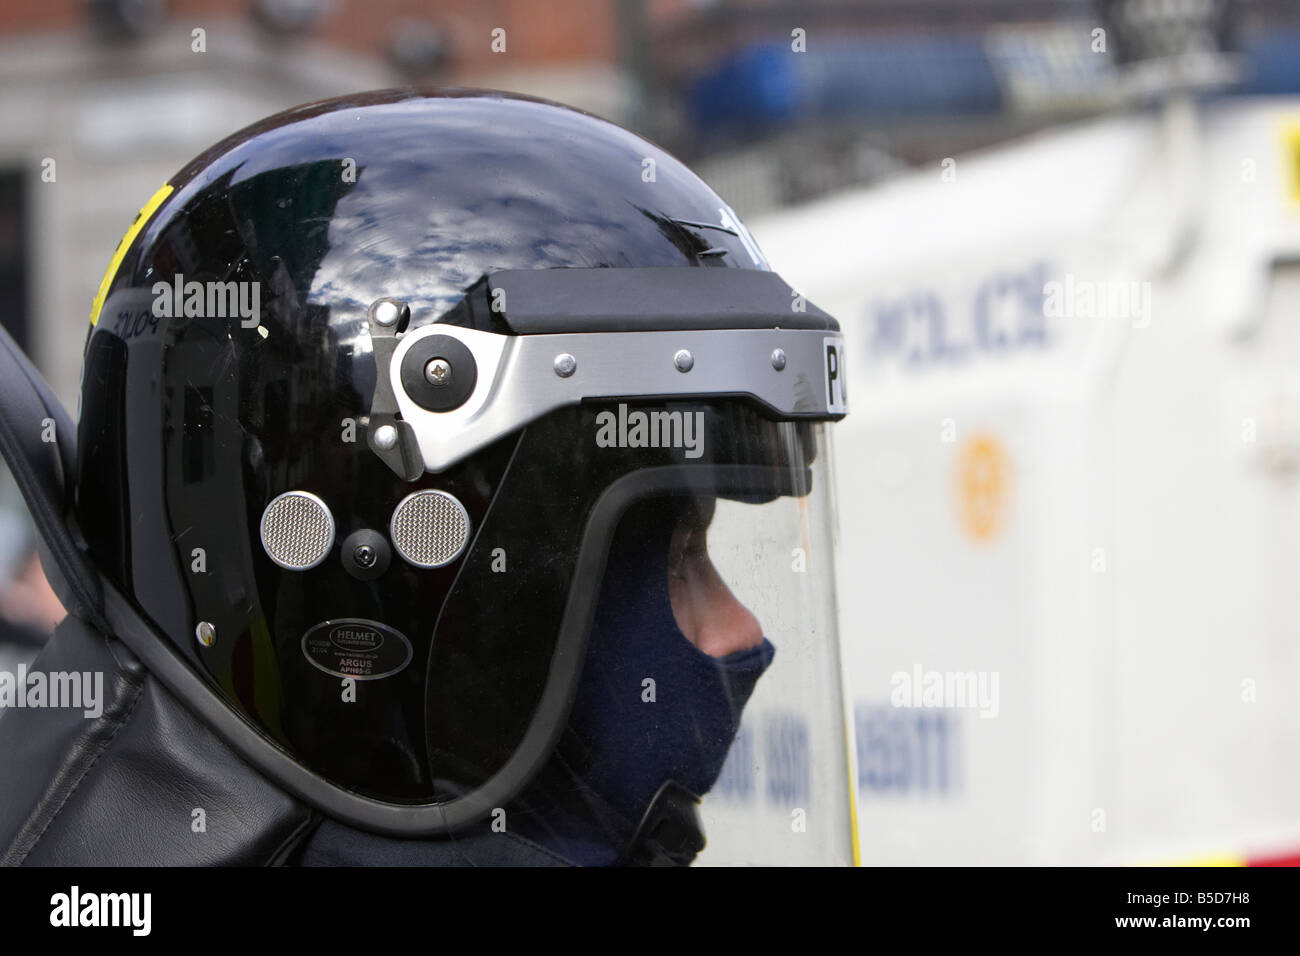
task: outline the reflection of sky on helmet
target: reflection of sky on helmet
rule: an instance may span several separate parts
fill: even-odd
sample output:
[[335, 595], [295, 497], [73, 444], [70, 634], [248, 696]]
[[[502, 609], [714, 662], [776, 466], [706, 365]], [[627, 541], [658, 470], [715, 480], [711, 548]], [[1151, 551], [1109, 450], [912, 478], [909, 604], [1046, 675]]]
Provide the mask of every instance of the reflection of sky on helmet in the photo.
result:
[[[329, 230], [330, 247], [308, 291], [309, 303], [332, 306], [334, 322], [362, 321], [369, 303], [388, 294], [409, 301], [417, 324], [444, 313], [486, 272], [525, 268], [697, 265], [641, 211], [713, 222], [721, 201], [677, 161], [626, 131], [578, 113], [528, 101], [447, 98], [435, 104], [415, 100], [339, 112], [307, 121], [304, 128], [270, 132], [274, 147], [239, 168], [241, 180], [276, 161], [303, 161], [303, 152], [356, 161], [357, 181], [338, 202]], [[733, 265], [745, 263], [743, 248], [735, 238], [719, 233], [708, 236], [708, 244], [728, 247]], [[655, 160], [655, 183], [642, 182], [643, 160]]]

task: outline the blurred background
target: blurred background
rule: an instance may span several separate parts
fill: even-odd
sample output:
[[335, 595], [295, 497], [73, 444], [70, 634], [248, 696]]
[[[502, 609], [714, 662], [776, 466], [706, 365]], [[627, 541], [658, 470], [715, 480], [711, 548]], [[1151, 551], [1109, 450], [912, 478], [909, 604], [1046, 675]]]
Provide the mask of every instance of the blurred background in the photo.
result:
[[[0, 318], [74, 410], [90, 303], [113, 249], [143, 201], [192, 157], [237, 128], [295, 104], [366, 89], [416, 83], [497, 88], [558, 100], [630, 126], [690, 163], [746, 220], [776, 271], [845, 326], [853, 413], [835, 436], [840, 518], [840, 625], [861, 861], [870, 863], [1300, 862], [1300, 329], [1300, 8], [1291, 0], [38, 0], [5, 0], [0, 9]], [[8, 484], [0, 494], [0, 668], [27, 657], [61, 613], [41, 579], [21, 502]], [[898, 706], [896, 674], [969, 673], [998, 688], [996, 708]]]

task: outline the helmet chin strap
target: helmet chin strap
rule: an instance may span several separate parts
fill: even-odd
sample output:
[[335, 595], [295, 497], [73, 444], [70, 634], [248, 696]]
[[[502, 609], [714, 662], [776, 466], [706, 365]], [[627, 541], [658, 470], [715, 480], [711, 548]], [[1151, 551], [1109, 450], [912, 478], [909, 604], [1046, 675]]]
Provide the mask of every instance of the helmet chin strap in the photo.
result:
[[647, 809], [624, 854], [620, 864], [631, 866], [688, 866], [707, 844], [698, 811], [699, 797], [677, 782], [670, 779], [662, 785]]

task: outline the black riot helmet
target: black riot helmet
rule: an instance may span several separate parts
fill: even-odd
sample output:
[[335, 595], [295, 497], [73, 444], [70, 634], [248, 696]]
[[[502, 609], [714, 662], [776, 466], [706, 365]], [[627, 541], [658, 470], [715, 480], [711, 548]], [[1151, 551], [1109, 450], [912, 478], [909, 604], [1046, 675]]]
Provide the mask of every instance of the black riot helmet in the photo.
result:
[[800, 859], [848, 854], [849, 798], [833, 607], [831, 508], [824, 426], [846, 412], [839, 326], [777, 278], [732, 210], [688, 169], [653, 145], [603, 120], [546, 102], [496, 94], [392, 91], [321, 102], [274, 116], [225, 140], [189, 164], [147, 203], [119, 247], [95, 301], [85, 353], [77, 466], [77, 517], [95, 563], [159, 646], [150, 667], [203, 677], [202, 711], [266, 775], [346, 824], [393, 836], [437, 836], [516, 826], [570, 847], [595, 831], [610, 845], [654, 823], [658, 805], [717, 793], [711, 839], [721, 857], [753, 858], [757, 825], [787, 834]]

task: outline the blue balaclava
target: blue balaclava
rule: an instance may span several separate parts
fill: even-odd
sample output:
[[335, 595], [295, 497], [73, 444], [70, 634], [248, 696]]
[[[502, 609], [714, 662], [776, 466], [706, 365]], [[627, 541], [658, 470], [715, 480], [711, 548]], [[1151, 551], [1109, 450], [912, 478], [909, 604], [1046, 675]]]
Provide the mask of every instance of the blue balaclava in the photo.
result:
[[659, 498], [642, 501], [628, 509], [614, 536], [589, 641], [587, 658], [562, 742], [525, 802], [522, 826], [530, 837], [571, 859], [590, 866], [619, 862], [639, 821], [662, 785], [670, 780], [701, 796], [716, 782], [755, 684], [773, 658], [775, 647], [768, 641], [718, 659], [696, 648], [677, 626], [669, 596], [669, 544], [677, 524], [694, 512], [690, 498]]

